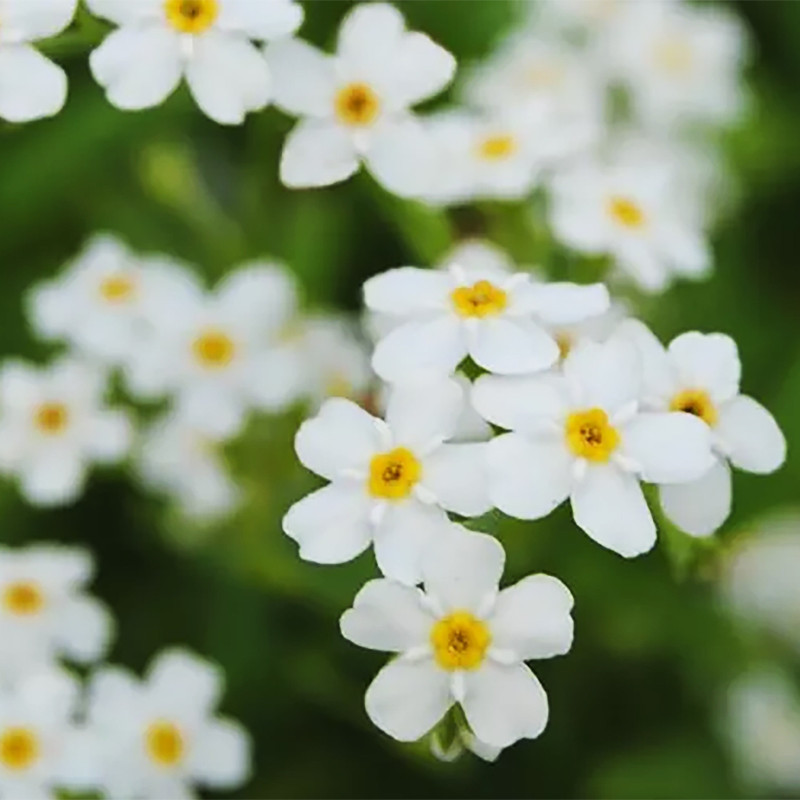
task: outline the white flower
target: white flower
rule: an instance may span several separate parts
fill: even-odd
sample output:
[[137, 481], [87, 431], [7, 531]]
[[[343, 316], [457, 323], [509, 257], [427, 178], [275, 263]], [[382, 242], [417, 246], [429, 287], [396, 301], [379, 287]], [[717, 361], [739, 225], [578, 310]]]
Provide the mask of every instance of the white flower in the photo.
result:
[[534, 284], [526, 272], [500, 278], [494, 270], [481, 273], [452, 266], [446, 271], [404, 267], [391, 270], [370, 278], [364, 285], [365, 303], [370, 310], [395, 317], [399, 324], [377, 344], [373, 357], [373, 368], [384, 379], [393, 382], [422, 371], [450, 374], [468, 355], [484, 369], [503, 374], [518, 374], [547, 369], [557, 361], [559, 354], [558, 344], [543, 328], [541, 323], [558, 324], [575, 323], [606, 310], [609, 304], [608, 292], [603, 285], [579, 286], [567, 283]]
[[272, 44], [267, 51], [268, 61], [275, 79], [275, 103], [287, 112], [304, 118], [287, 138], [281, 159], [280, 174], [284, 184], [296, 188], [333, 184], [344, 180], [355, 173], [363, 159], [371, 170], [381, 169], [372, 156], [372, 151], [382, 138], [402, 138], [414, 123], [409, 108], [437, 94], [452, 80], [456, 65], [453, 57], [424, 34], [406, 31], [403, 15], [391, 5], [380, 3], [360, 4], [348, 14], [340, 29], [336, 56], [328, 56], [298, 39]]
[[247, 780], [250, 768], [250, 744], [248, 735], [240, 724], [214, 715], [223, 690], [223, 676], [218, 668], [186, 651], [171, 649], [164, 651], [152, 662], [144, 681], [139, 681], [125, 669], [103, 666], [91, 679], [87, 719], [90, 733], [94, 736], [99, 752], [99, 787], [109, 797], [164, 798], [191, 797], [193, 785], [218, 790], [232, 790]]
[[86, 747], [80, 730], [74, 721], [79, 706], [80, 688], [77, 681], [65, 671], [52, 668], [24, 676], [18, 683], [0, 688], [0, 795], [5, 798], [21, 798], [39, 800], [61, 796], [59, 790], [85, 791], [90, 788], [91, 770], [91, 751]]
[[666, 349], [644, 325], [632, 320], [622, 324], [620, 331], [639, 346], [645, 366], [645, 380], [642, 393], [642, 407], [652, 411], [679, 410], [692, 414], [702, 420], [709, 430], [716, 458], [712, 468], [697, 481], [687, 484], [661, 486], [660, 491], [661, 504], [667, 516], [686, 532], [698, 536], [710, 535], [723, 524], [731, 509], [731, 475], [728, 463], [743, 470], [766, 475], [779, 468], [785, 459], [787, 442], [771, 414], [751, 397], [740, 394], [741, 365], [735, 341], [723, 334], [685, 333], [675, 338]]
[[734, 119], [742, 110], [744, 97], [741, 73], [746, 55], [746, 42], [743, 28], [736, 16], [720, 6], [700, 6], [663, 0], [654, 0], [647, 2], [634, 2], [620, 24], [609, 29], [604, 45], [611, 61], [615, 63], [617, 76], [626, 84], [631, 94], [636, 115], [643, 123], [656, 129], [694, 122], [726, 123]]
[[285, 532], [300, 544], [300, 557], [319, 563], [342, 563], [355, 557], [374, 542], [377, 563], [384, 575], [411, 584], [419, 581], [421, 552], [440, 531], [446, 520], [445, 510], [472, 517], [489, 511], [484, 465], [485, 445], [481, 443], [450, 443], [466, 400], [459, 384], [447, 378], [411, 381], [395, 386], [389, 399], [385, 422], [374, 417], [350, 401], [336, 398], [326, 401], [318, 416], [302, 424], [294, 441], [298, 457], [307, 468], [332, 482], [292, 506], [282, 521]]
[[173, 280], [177, 267], [162, 259], [142, 259], [135, 257], [115, 236], [101, 235], [92, 238], [83, 252], [60, 277], [34, 286], [29, 297], [29, 316], [35, 332], [47, 340], [65, 340], [82, 354], [109, 364], [116, 364], [126, 359], [136, 347], [144, 327], [144, 310], [151, 294], [165, 290], [164, 284]]
[[612, 257], [616, 267], [631, 278], [646, 292], [664, 291], [674, 276], [700, 278], [706, 275], [710, 267], [710, 255], [702, 230], [704, 220], [692, 216], [681, 200], [683, 195], [672, 185], [673, 172], [661, 161], [646, 158], [636, 159], [631, 158], [615, 164], [581, 163], [567, 169], [553, 178], [550, 209], [550, 221], [556, 237], [569, 247], [591, 256], [607, 255]]
[[138, 473], [146, 485], [171, 495], [187, 516], [199, 519], [215, 519], [231, 513], [236, 507], [240, 498], [239, 488], [228, 473], [220, 439], [188, 424], [184, 418], [172, 412], [159, 419], [145, 431], [139, 450], [137, 462]]
[[83, 489], [89, 467], [94, 462], [104, 464], [119, 461], [127, 453], [132, 435], [131, 421], [124, 411], [105, 408], [106, 377], [98, 367], [70, 358], [63, 358], [42, 369], [18, 361], [6, 362], [0, 369], [0, 471], [19, 477], [21, 491], [29, 502], [39, 505], [54, 505], [67, 503], [75, 499]]
[[631, 343], [613, 337], [602, 345], [588, 341], [572, 351], [563, 363], [563, 373], [529, 377], [483, 376], [474, 383], [473, 404], [488, 421], [513, 431], [488, 443], [490, 494], [494, 504], [509, 515], [524, 519], [542, 518], [569, 497], [575, 522], [596, 542], [628, 558], [648, 551], [655, 543], [656, 527], [638, 481], [673, 483], [691, 481], [703, 475], [714, 462], [708, 428], [698, 419], [687, 413], [642, 413], [638, 405], [641, 389], [641, 364]]
[[90, 55], [90, 66], [95, 79], [103, 86], [111, 103], [124, 110], [137, 110], [158, 105], [171, 95], [184, 77], [194, 99], [205, 114], [221, 124], [241, 124], [247, 113], [266, 107], [271, 97], [270, 72], [260, 52], [251, 40], [264, 41], [293, 34], [302, 22], [303, 12], [299, 4], [288, 0], [270, 0], [264, 3], [235, 0], [87, 0], [90, 11], [120, 26]]
[[205, 292], [187, 271], [151, 300], [146, 311], [150, 329], [126, 366], [128, 383], [134, 394], [145, 397], [173, 396], [179, 413], [185, 416], [187, 424], [216, 437], [230, 437], [238, 432], [249, 409], [280, 411], [295, 399], [301, 387], [301, 369], [296, 351], [279, 337], [295, 312], [296, 300], [294, 283], [287, 270], [275, 265], [257, 263], [244, 266], [227, 276], [214, 293]]
[[99, 601], [85, 593], [85, 586], [92, 579], [93, 565], [89, 552], [79, 548], [40, 544], [20, 549], [0, 548], [0, 677], [7, 678], [25, 674], [38, 667], [48, 667], [55, 659], [63, 657], [80, 663], [91, 663], [105, 655], [113, 630], [112, 621], [108, 611]]
[[313, 407], [317, 407], [328, 397], [345, 397], [359, 400], [368, 392], [372, 379], [368, 351], [364, 342], [358, 337], [354, 326], [346, 318], [319, 314], [307, 317], [299, 322], [299, 333], [293, 337], [293, 343], [299, 348], [301, 361], [304, 372], [303, 381], [303, 394], [309, 398]]
[[786, 675], [774, 668], [741, 675], [728, 688], [727, 705], [720, 727], [732, 751], [737, 772], [746, 785], [761, 792], [776, 790], [791, 797], [800, 787], [800, 765], [796, 756], [800, 748], [800, 700], [796, 688]]
[[23, 122], [54, 115], [61, 110], [67, 98], [67, 78], [63, 69], [38, 52], [30, 43], [58, 35], [71, 23], [77, 6], [77, 0], [0, 0], [0, 99], [0, 117], [12, 122]]
[[380, 671], [366, 693], [366, 712], [377, 726], [399, 741], [415, 741], [436, 725], [453, 704], [460, 703], [475, 738], [491, 747], [504, 748], [523, 738], [535, 738], [545, 729], [549, 707], [544, 689], [523, 661], [561, 655], [569, 651], [573, 639], [572, 596], [562, 583], [549, 575], [532, 575], [501, 591], [497, 591], [504, 564], [504, 552], [497, 540], [482, 534], [470, 533], [451, 525], [443, 536], [430, 546], [423, 562], [424, 591], [384, 579], [369, 581], [355, 598], [353, 607], [341, 616], [342, 635], [360, 646], [399, 654]]

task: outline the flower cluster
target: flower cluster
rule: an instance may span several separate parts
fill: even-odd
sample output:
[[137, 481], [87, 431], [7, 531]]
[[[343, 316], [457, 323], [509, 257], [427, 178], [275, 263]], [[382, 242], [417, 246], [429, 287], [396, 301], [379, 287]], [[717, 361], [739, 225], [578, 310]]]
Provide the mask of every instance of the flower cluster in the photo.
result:
[[[92, 559], [84, 549], [42, 544], [20, 549], [0, 549], [0, 627], [3, 643], [0, 659], [0, 794], [5, 797], [50, 797], [61, 791], [98, 794], [102, 796], [147, 798], [189, 796], [194, 785], [223, 790], [238, 787], [248, 776], [250, 759], [248, 735], [238, 723], [214, 715], [224, 683], [220, 669], [182, 649], [166, 649], [154, 659], [143, 682], [123, 669], [99, 664], [109, 649], [114, 627], [108, 608], [85, 591], [93, 570]], [[84, 681], [64, 665], [64, 661], [93, 669]]]

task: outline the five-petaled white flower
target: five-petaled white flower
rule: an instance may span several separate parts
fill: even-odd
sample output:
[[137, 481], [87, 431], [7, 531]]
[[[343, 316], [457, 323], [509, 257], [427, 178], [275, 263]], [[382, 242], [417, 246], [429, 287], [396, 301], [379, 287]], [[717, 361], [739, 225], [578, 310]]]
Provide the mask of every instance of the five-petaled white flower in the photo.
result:
[[614, 337], [602, 344], [587, 341], [572, 351], [563, 363], [563, 373], [529, 377], [483, 376], [474, 384], [473, 404], [486, 419], [514, 432], [494, 438], [488, 445], [490, 493], [495, 506], [512, 516], [527, 519], [542, 518], [569, 497], [575, 521], [594, 541], [628, 558], [648, 551], [655, 542], [656, 528], [639, 482], [678, 483], [697, 479], [713, 465], [709, 428], [694, 416], [682, 412], [644, 413], [639, 410], [642, 376], [637, 350], [629, 341]]
[[643, 290], [651, 292], [663, 291], [674, 277], [702, 278], [710, 269], [710, 255], [703, 231], [703, 220], [696, 220], [682, 201], [683, 193], [673, 182], [674, 170], [660, 161], [647, 158], [629, 158], [613, 164], [582, 162], [568, 167], [553, 178], [550, 208], [550, 223], [557, 238], [570, 247], [591, 256], [609, 255], [614, 261], [615, 267], [635, 281]]
[[67, 78], [64, 70], [37, 51], [30, 43], [56, 36], [70, 24], [77, 6], [77, 0], [0, 0], [0, 117], [12, 122], [24, 122], [54, 115], [63, 108], [67, 95]]
[[280, 339], [295, 310], [296, 298], [294, 282], [288, 272], [280, 266], [259, 263], [242, 267], [225, 278], [214, 293], [206, 292], [188, 271], [181, 273], [148, 303], [146, 314], [149, 329], [126, 366], [128, 383], [134, 394], [145, 397], [174, 396], [178, 414], [185, 415], [187, 424], [216, 437], [228, 437], [237, 434], [250, 408], [269, 411], [282, 410], [296, 397], [301, 388], [301, 370], [296, 349]]
[[90, 10], [120, 26], [89, 56], [93, 76], [104, 88], [111, 103], [122, 109], [137, 110], [160, 104], [174, 91], [184, 77], [195, 100], [204, 113], [221, 124], [241, 124], [247, 113], [266, 107], [271, 97], [271, 79], [268, 67], [253, 41], [264, 41], [293, 34], [302, 22], [303, 12], [299, 4], [289, 0], [270, 0], [266, 2], [248, 2], [239, 0], [86, 0]]
[[93, 565], [91, 555], [84, 549], [42, 544], [19, 549], [0, 548], [0, 676], [6, 680], [49, 665], [61, 657], [81, 663], [90, 663], [102, 657], [108, 648], [113, 628], [109, 612], [100, 602], [85, 593], [85, 587], [92, 577]]
[[686, 484], [660, 486], [660, 501], [666, 515], [686, 532], [698, 536], [709, 536], [722, 525], [730, 513], [732, 498], [730, 464], [745, 471], [761, 474], [771, 473], [780, 467], [786, 456], [786, 441], [772, 415], [751, 397], [740, 394], [741, 365], [736, 344], [728, 335], [688, 332], [677, 336], [666, 349], [642, 323], [630, 319], [621, 325], [620, 334], [630, 336], [640, 349], [645, 369], [641, 400], [643, 408], [656, 411], [679, 410], [692, 414], [704, 422], [709, 429], [716, 458], [713, 465], [699, 480]]
[[352, 559], [374, 542], [377, 563], [384, 575], [412, 585], [420, 580], [420, 558], [427, 544], [439, 534], [446, 521], [445, 510], [472, 517], [490, 510], [484, 467], [485, 443], [445, 443], [452, 439], [466, 399], [459, 383], [446, 378], [413, 380], [394, 387], [389, 398], [385, 421], [375, 418], [354, 403], [337, 397], [326, 402], [317, 416], [301, 425], [294, 444], [299, 458], [306, 467], [332, 482], [293, 505], [282, 521], [285, 532], [300, 544], [300, 557], [319, 563], [340, 563]]
[[195, 784], [215, 790], [233, 790], [247, 779], [250, 768], [250, 742], [246, 731], [236, 722], [214, 715], [223, 690], [223, 676], [219, 668], [184, 650], [168, 649], [155, 658], [144, 681], [139, 681], [125, 669], [105, 666], [95, 673], [90, 683], [87, 722], [98, 751], [99, 787], [110, 797], [168, 798], [189, 797]]
[[383, 379], [394, 382], [422, 371], [450, 374], [468, 355], [484, 369], [501, 374], [522, 374], [548, 369], [559, 359], [559, 346], [541, 324], [572, 324], [603, 312], [610, 306], [608, 292], [602, 284], [580, 286], [568, 283], [534, 283], [526, 272], [501, 277], [494, 269], [482, 273], [453, 265], [447, 270], [429, 270], [412, 267], [397, 268], [370, 278], [364, 285], [365, 303], [370, 310], [395, 317], [400, 324], [379, 341], [373, 355], [373, 368]]
[[377, 726], [399, 741], [415, 741], [435, 726], [455, 703], [460, 703], [473, 733], [481, 743], [497, 748], [504, 748], [523, 738], [536, 738], [545, 728], [548, 716], [548, 699], [541, 685], [524, 661], [566, 654], [573, 639], [572, 595], [560, 581], [546, 574], [530, 575], [509, 588], [497, 591], [505, 560], [503, 548], [493, 537], [467, 531], [451, 524], [445, 534], [430, 546], [423, 561], [424, 592], [383, 578], [366, 583], [340, 621], [343, 635], [360, 646], [399, 654], [375, 677], [366, 694], [366, 712]]
[[91, 789], [93, 751], [86, 745], [82, 733], [75, 720], [80, 704], [80, 688], [76, 679], [63, 670], [51, 667], [23, 676], [18, 682], [0, 687], [0, 794], [5, 798], [57, 798], [64, 789], [81, 792]]
[[287, 138], [281, 159], [280, 176], [285, 185], [297, 188], [327, 185], [342, 181], [356, 172], [362, 159], [379, 176], [384, 165], [393, 171], [392, 154], [380, 149], [387, 164], [377, 163], [371, 152], [382, 138], [402, 136], [415, 125], [409, 108], [440, 92], [451, 80], [455, 71], [455, 59], [425, 34], [407, 31], [402, 14], [390, 4], [371, 3], [358, 6], [349, 13], [341, 25], [336, 56], [328, 56], [298, 39], [271, 44], [267, 51], [267, 58], [275, 80], [275, 103], [287, 112], [304, 118]]
[[124, 411], [105, 408], [106, 375], [96, 366], [70, 358], [63, 358], [42, 369], [22, 362], [7, 362], [0, 370], [0, 472], [18, 476], [22, 493], [32, 504], [53, 505], [71, 502], [82, 491], [90, 463], [113, 463], [122, 458], [128, 449], [132, 436], [131, 422]]

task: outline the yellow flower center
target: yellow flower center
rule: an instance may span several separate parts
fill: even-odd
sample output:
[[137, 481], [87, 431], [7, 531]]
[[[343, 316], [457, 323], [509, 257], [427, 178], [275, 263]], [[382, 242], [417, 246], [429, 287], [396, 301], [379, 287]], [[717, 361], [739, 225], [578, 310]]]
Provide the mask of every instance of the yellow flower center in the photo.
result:
[[670, 405], [671, 411], [680, 411], [691, 414], [698, 417], [704, 421], [710, 426], [714, 426], [718, 418], [718, 412], [708, 393], [702, 390], [689, 389], [680, 392], [672, 398]]
[[673, 36], [666, 36], [657, 45], [654, 52], [655, 61], [663, 70], [677, 76], [684, 76], [691, 72], [694, 61], [694, 54], [690, 45], [684, 38]]
[[481, 280], [468, 287], [458, 287], [451, 294], [451, 300], [458, 314], [463, 317], [484, 317], [500, 313], [507, 307], [507, 293], [487, 280]]
[[608, 204], [608, 212], [615, 222], [624, 227], [631, 229], [637, 229], [641, 228], [645, 225], [646, 219], [644, 212], [638, 204], [632, 200], [625, 197], [616, 196], [609, 199]]
[[36, 584], [28, 581], [20, 581], [8, 584], [3, 591], [2, 602], [5, 609], [11, 613], [20, 616], [29, 616], [38, 613], [44, 605], [44, 595]]
[[213, 25], [219, 15], [219, 0], [165, 0], [165, 10], [168, 21], [178, 32], [190, 34], [198, 34], [203, 32]]
[[336, 95], [334, 103], [336, 115], [343, 124], [350, 126], [367, 126], [374, 122], [380, 111], [380, 101], [374, 90], [368, 85], [364, 83], [352, 83], [339, 90]]
[[222, 330], [216, 329], [209, 329], [204, 331], [193, 341], [192, 346], [194, 357], [202, 366], [213, 369], [223, 368], [229, 365], [235, 357], [236, 351], [236, 345], [230, 336]]
[[148, 726], [145, 732], [145, 741], [147, 753], [155, 764], [166, 767], [174, 766], [180, 762], [186, 750], [183, 735], [177, 726], [167, 721], [157, 721]]
[[120, 304], [130, 300], [135, 291], [135, 284], [133, 280], [130, 276], [123, 274], [109, 275], [100, 283], [99, 291], [102, 299], [111, 304]]
[[430, 639], [434, 652], [434, 656], [439, 666], [446, 670], [471, 669], [477, 668], [482, 662], [491, 641], [491, 635], [486, 625], [467, 611], [455, 611], [435, 623], [431, 631]]
[[479, 157], [484, 160], [491, 161], [497, 161], [506, 159], [512, 156], [518, 150], [518, 144], [516, 138], [509, 134], [495, 134], [486, 137], [480, 141], [477, 149]]
[[27, 728], [21, 727], [9, 727], [0, 733], [0, 763], [9, 770], [20, 771], [27, 769], [39, 758], [40, 752], [39, 742], [34, 732]]
[[42, 433], [49, 435], [56, 435], [63, 432], [69, 424], [69, 410], [63, 403], [55, 402], [47, 402], [42, 404], [35, 410], [34, 417], [34, 423], [37, 429]]
[[566, 438], [569, 448], [576, 456], [597, 462], [606, 462], [619, 444], [620, 440], [618, 432], [610, 423], [606, 411], [597, 408], [570, 414], [567, 419], [566, 428]]
[[400, 447], [389, 452], [375, 455], [371, 460], [369, 473], [368, 488], [371, 495], [375, 497], [393, 500], [406, 498], [420, 478], [422, 469], [420, 463], [410, 450]]

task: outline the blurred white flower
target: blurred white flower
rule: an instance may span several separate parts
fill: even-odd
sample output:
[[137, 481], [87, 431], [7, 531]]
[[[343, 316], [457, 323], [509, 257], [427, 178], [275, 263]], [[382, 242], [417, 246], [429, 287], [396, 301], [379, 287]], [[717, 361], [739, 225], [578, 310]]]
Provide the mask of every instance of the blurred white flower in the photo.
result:
[[499, 276], [495, 270], [467, 272], [454, 264], [446, 271], [404, 267], [390, 270], [369, 279], [364, 286], [365, 303], [370, 310], [395, 317], [398, 324], [376, 346], [372, 363], [375, 370], [382, 378], [393, 382], [422, 371], [450, 374], [468, 356], [485, 369], [503, 374], [519, 374], [550, 368], [559, 358], [558, 344], [544, 329], [542, 324], [572, 324], [605, 311], [609, 304], [608, 292], [603, 285], [580, 286], [567, 283], [535, 284], [526, 273]]
[[[414, 126], [411, 107], [437, 94], [452, 80], [456, 65], [454, 57], [424, 34], [407, 31], [402, 14], [390, 4], [370, 3], [357, 6], [347, 15], [340, 29], [336, 56], [330, 56], [297, 39], [272, 44], [267, 50], [267, 59], [275, 79], [275, 103], [287, 112], [303, 118], [286, 140], [281, 160], [280, 171], [282, 183], [295, 188], [328, 185], [345, 180], [357, 171], [362, 160], [380, 178], [383, 165], [376, 162], [372, 152], [382, 138], [403, 139]], [[393, 171], [392, 155], [380, 153]]]
[[703, 278], [710, 268], [710, 254], [703, 232], [703, 220], [694, 218], [682, 200], [683, 195], [674, 186], [674, 171], [660, 160], [630, 158], [614, 164], [582, 162], [569, 167], [555, 176], [552, 182], [549, 215], [554, 235], [568, 246], [590, 256], [609, 255], [619, 270], [634, 280], [641, 289], [651, 292], [663, 291], [675, 276]]
[[65, 671], [51, 667], [44, 671], [33, 672], [21, 678], [17, 684], [0, 687], [0, 794], [5, 798], [45, 799], [61, 796], [60, 790], [84, 791], [90, 787], [92, 753], [85, 746], [82, 734], [74, 721], [79, 706], [80, 689], [76, 680]]
[[630, 91], [634, 112], [641, 122], [656, 129], [694, 122], [720, 124], [731, 122], [742, 110], [744, 99], [742, 72], [746, 55], [746, 40], [743, 26], [737, 17], [719, 4], [701, 6], [669, 0], [627, 3], [630, 8], [619, 24], [605, 29], [606, 37], [602, 44], [616, 70], [617, 77]]
[[271, 79], [269, 70], [253, 40], [263, 41], [290, 35], [296, 31], [303, 19], [302, 6], [291, 0], [270, 0], [266, 2], [243, 2], [237, 0], [87, 0], [89, 10], [119, 26], [89, 57], [92, 74], [106, 91], [110, 102], [121, 109], [136, 110], [159, 105], [173, 92], [184, 77], [197, 104], [206, 115], [222, 124], [241, 124], [247, 113], [266, 107], [271, 97]]
[[56, 36], [71, 23], [77, 6], [77, 0], [38, 0], [34, 3], [29, 0], [0, 0], [0, 85], [0, 117], [11, 122], [24, 122], [54, 115], [61, 110], [67, 98], [67, 77], [62, 68], [41, 54], [30, 43]]
[[715, 457], [713, 467], [698, 480], [687, 484], [660, 486], [660, 500], [665, 513], [678, 527], [695, 536], [708, 536], [724, 523], [730, 513], [732, 489], [729, 463], [745, 471], [766, 474], [777, 470], [785, 460], [786, 441], [772, 415], [751, 397], [740, 394], [741, 365], [736, 344], [727, 334], [690, 332], [677, 336], [666, 349], [642, 323], [630, 319], [621, 325], [620, 333], [630, 338], [639, 348], [644, 366], [644, 380], [641, 397], [643, 408], [653, 411], [677, 410], [689, 413], [703, 421], [710, 431]]
[[292, 337], [292, 342], [298, 347], [304, 372], [303, 383], [303, 394], [310, 400], [312, 407], [317, 408], [328, 397], [342, 397], [358, 400], [366, 396], [372, 381], [372, 373], [366, 343], [358, 336], [355, 326], [343, 316], [317, 314], [303, 318], [297, 325], [298, 330]]
[[487, 512], [491, 506], [486, 491], [484, 443], [449, 443], [466, 402], [462, 388], [453, 380], [442, 378], [409, 381], [394, 387], [388, 401], [385, 422], [372, 416], [352, 402], [341, 399], [327, 400], [318, 416], [302, 424], [294, 441], [299, 459], [308, 469], [332, 482], [291, 506], [283, 520], [284, 532], [299, 543], [301, 558], [320, 563], [340, 563], [353, 559], [374, 542], [376, 560], [383, 574], [409, 584], [419, 582], [421, 553], [446, 522], [445, 510], [472, 517]]
[[28, 298], [29, 316], [34, 331], [46, 340], [65, 340], [81, 354], [109, 364], [118, 364], [130, 356], [144, 330], [144, 309], [151, 294], [164, 291], [173, 280], [178, 267], [164, 259], [135, 257], [116, 237], [99, 234], [91, 239], [84, 250], [67, 268], [61, 276], [34, 286]]
[[523, 377], [484, 375], [475, 382], [472, 400], [477, 410], [489, 421], [514, 432], [495, 438], [488, 445], [490, 493], [493, 503], [506, 514], [523, 519], [542, 518], [569, 497], [575, 522], [595, 541], [627, 558], [649, 551], [656, 540], [656, 528], [639, 482], [676, 483], [696, 480], [714, 464], [708, 427], [688, 413], [642, 413], [638, 406], [643, 374], [635, 347], [627, 341], [613, 337], [603, 344], [586, 341], [568, 355], [563, 364], [563, 374]]
[[619, 28], [635, 6], [639, 4], [638, 0], [539, 0], [535, 5], [531, 4], [532, 10], [531, 21], [538, 26], [542, 26], [551, 35], [556, 34], [568, 36], [577, 35], [581, 38], [584, 44], [590, 44], [608, 31]]
[[167, 494], [175, 500], [180, 510], [188, 516], [199, 520], [216, 519], [232, 512], [240, 501], [240, 490], [229, 474], [221, 449], [223, 444], [219, 438], [204, 432], [191, 425], [181, 416], [172, 412], [159, 419], [144, 432], [138, 451], [137, 472], [147, 486]]
[[549, 713], [545, 690], [523, 661], [563, 655], [570, 649], [573, 636], [572, 595], [560, 581], [548, 575], [533, 575], [502, 591], [497, 591], [506, 558], [500, 543], [491, 537], [451, 526], [426, 552], [422, 567], [425, 592], [385, 579], [369, 581], [356, 596], [353, 607], [342, 615], [341, 628], [344, 637], [363, 647], [399, 654], [378, 673], [366, 693], [366, 712], [377, 726], [399, 741], [415, 741], [435, 726], [454, 703], [460, 703], [475, 738], [493, 748], [504, 748], [523, 738], [535, 738], [544, 730]]
[[113, 630], [112, 618], [105, 606], [85, 592], [86, 584], [92, 579], [93, 567], [91, 555], [81, 548], [39, 544], [17, 549], [0, 547], [0, 678], [7, 680], [47, 666], [62, 657], [80, 663], [91, 663], [101, 658], [107, 651]]
[[783, 673], [774, 669], [740, 675], [728, 688], [726, 706], [720, 727], [734, 758], [734, 766], [742, 781], [750, 788], [763, 792], [780, 791], [790, 795], [800, 789], [800, 764], [796, 755], [800, 750], [800, 697], [795, 686]]
[[218, 438], [234, 436], [239, 430], [250, 408], [271, 411], [281, 411], [296, 398], [302, 387], [302, 369], [296, 350], [280, 338], [296, 309], [295, 285], [289, 272], [278, 265], [255, 263], [240, 268], [229, 274], [214, 292], [205, 292], [188, 271], [181, 274], [148, 302], [146, 310], [149, 330], [125, 367], [129, 386], [134, 395], [151, 398], [169, 395], [174, 398], [176, 411], [185, 417], [187, 424]]
[[78, 497], [84, 487], [88, 470], [92, 463], [115, 463], [125, 456], [132, 438], [132, 424], [126, 412], [105, 407], [106, 377], [98, 367], [70, 358], [63, 358], [43, 368], [16, 361], [6, 362], [0, 369], [0, 472], [18, 477], [22, 493], [29, 502], [38, 505], [55, 505], [68, 503]]
[[96, 741], [100, 771], [98, 783], [104, 794], [111, 797], [162, 798], [193, 797], [193, 786], [225, 791], [236, 788], [248, 779], [250, 768], [250, 743], [248, 734], [238, 723], [214, 715], [224, 687], [220, 669], [186, 651], [168, 648], [154, 659], [143, 682], [122, 668], [104, 667], [97, 671], [90, 682], [87, 721], [89, 731]]

